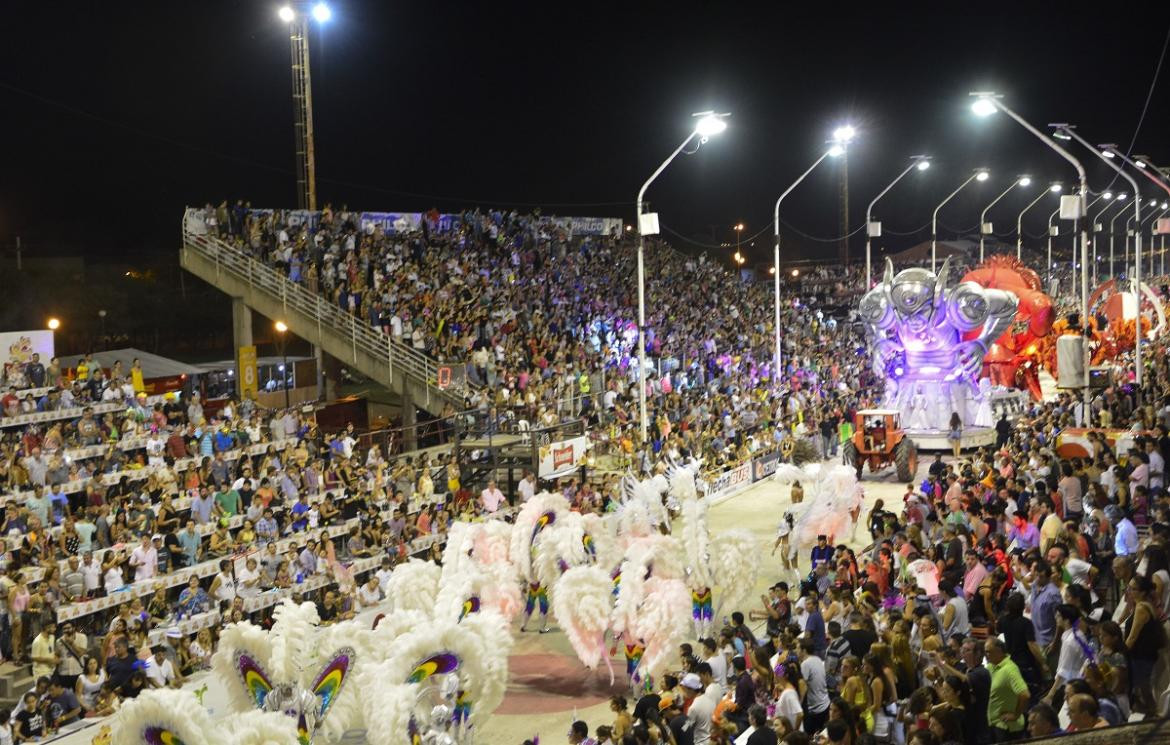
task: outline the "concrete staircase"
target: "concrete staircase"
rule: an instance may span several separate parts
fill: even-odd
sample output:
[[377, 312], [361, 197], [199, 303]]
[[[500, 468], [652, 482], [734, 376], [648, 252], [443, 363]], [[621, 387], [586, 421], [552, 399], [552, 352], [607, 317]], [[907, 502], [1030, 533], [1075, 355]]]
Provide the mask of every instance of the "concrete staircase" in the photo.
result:
[[34, 685], [34, 678], [32, 674], [30, 665], [17, 665], [10, 662], [0, 663], [0, 708], [13, 710], [22, 695], [32, 689]]
[[[416, 405], [437, 416], [448, 401], [458, 410], [463, 410], [462, 390], [442, 389], [437, 386], [442, 365], [411, 347], [395, 340], [287, 278], [281, 273], [201, 229], [201, 222], [191, 219], [189, 209], [183, 220], [182, 267], [248, 307], [269, 318], [283, 320], [292, 333], [319, 346], [327, 353], [402, 396], [405, 411]], [[458, 380], [464, 377], [458, 374], [451, 377]]]

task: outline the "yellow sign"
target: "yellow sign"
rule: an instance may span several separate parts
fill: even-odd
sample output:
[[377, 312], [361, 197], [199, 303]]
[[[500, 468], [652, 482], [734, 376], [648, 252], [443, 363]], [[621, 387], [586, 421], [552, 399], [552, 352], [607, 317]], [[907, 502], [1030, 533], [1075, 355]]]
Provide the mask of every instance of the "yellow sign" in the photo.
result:
[[258, 388], [258, 376], [256, 346], [241, 346], [238, 350], [238, 369], [237, 386], [240, 398], [245, 398], [249, 392], [256, 395]]

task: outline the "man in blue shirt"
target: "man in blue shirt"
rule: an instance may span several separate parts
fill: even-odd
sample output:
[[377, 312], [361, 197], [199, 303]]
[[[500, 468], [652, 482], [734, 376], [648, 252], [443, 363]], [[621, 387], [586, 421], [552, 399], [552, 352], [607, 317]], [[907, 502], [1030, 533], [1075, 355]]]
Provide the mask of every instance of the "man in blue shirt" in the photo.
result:
[[25, 498], [25, 506], [29, 511], [30, 514], [38, 519], [42, 527], [49, 528], [49, 513], [50, 503], [48, 498], [44, 494], [44, 490], [42, 486], [38, 484], [33, 486], [33, 493]]
[[817, 544], [811, 549], [811, 564], [814, 571], [819, 563], [827, 563], [831, 564], [834, 552], [834, 548], [828, 545], [826, 535], [817, 535]]
[[53, 519], [54, 525], [60, 525], [63, 521], [65, 517], [70, 515], [70, 509], [68, 499], [60, 484], [53, 484], [49, 498]]
[[201, 486], [199, 490], [198, 496], [192, 498], [190, 508], [191, 517], [196, 524], [205, 524], [210, 522], [215, 503], [213, 497], [209, 494], [207, 486]]
[[813, 654], [822, 659], [825, 658], [828, 646], [825, 623], [819, 607], [819, 598], [815, 592], [810, 592], [805, 600], [807, 615], [805, 630], [807, 639], [811, 640], [813, 647]]
[[193, 566], [197, 563], [202, 552], [202, 537], [196, 529], [196, 522], [192, 519], [188, 519], [186, 525], [186, 529], [178, 534], [178, 543], [181, 550], [183, 559], [185, 566], [189, 567]]
[[1063, 602], [1060, 590], [1051, 581], [1052, 567], [1045, 559], [1037, 559], [1033, 569], [1033, 583], [1031, 591], [1031, 618], [1037, 645], [1043, 650], [1052, 640], [1056, 630], [1056, 608]]
[[302, 494], [291, 509], [293, 520], [291, 527], [293, 532], [303, 531], [307, 526], [307, 514], [311, 509], [307, 501], [307, 495]]

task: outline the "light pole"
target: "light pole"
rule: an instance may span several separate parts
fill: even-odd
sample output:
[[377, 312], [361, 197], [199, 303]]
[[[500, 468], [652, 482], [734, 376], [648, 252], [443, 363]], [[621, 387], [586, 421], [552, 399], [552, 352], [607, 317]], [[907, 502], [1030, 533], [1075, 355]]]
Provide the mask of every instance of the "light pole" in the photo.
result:
[[[1017, 186], [1022, 187], [1028, 187], [1031, 183], [1031, 178], [1025, 174], [1017, 178], [1014, 182], [1001, 193], [982, 211], [980, 219], [980, 248], [979, 257], [981, 264], [984, 259], [984, 250], [985, 236], [992, 233], [993, 229], [992, 225], [986, 221], [988, 212], [992, 207], [1006, 196], [1011, 190]], [[1016, 257], [1019, 258], [1019, 252]]]
[[[1088, 328], [1088, 281], [1087, 266], [1088, 234], [1083, 218], [1085, 214], [1085, 205], [1088, 189], [1086, 172], [1081, 162], [1055, 141], [1042, 133], [1004, 104], [999, 96], [993, 92], [982, 91], [970, 93], [975, 99], [972, 105], [972, 111], [979, 116], [987, 116], [1000, 110], [1019, 124], [1072, 164], [1077, 171], [1079, 179], [1078, 197], [1075, 209], [1076, 219], [1081, 219], [1081, 309], [1080, 318], [1083, 328]], [[1089, 371], [1090, 362], [1089, 341], [1086, 334], [1082, 330], [1082, 351], [1083, 377], [1082, 393], [1083, 409], [1083, 424], [1087, 427], [1092, 426], [1090, 404]]]
[[1017, 220], [1017, 257], [1020, 258], [1022, 254], [1022, 220], [1024, 216], [1029, 210], [1040, 202], [1046, 194], [1051, 193], [1059, 194], [1063, 190], [1063, 185], [1059, 182], [1052, 182], [1049, 187], [1045, 191], [1041, 193], [1019, 213]]
[[1091, 220], [1091, 228], [1093, 235], [1093, 267], [1092, 284], [1096, 287], [1098, 278], [1098, 265], [1101, 261], [1100, 248], [1100, 240], [1097, 236], [1103, 232], [1102, 225], [1098, 221], [1102, 216], [1112, 205], [1114, 196], [1112, 192], [1106, 191], [1098, 199], [1104, 199], [1106, 203]]
[[780, 320], [780, 248], [779, 211], [781, 203], [800, 183], [828, 157], [837, 157], [845, 154], [847, 145], [855, 135], [855, 129], [849, 125], [836, 128], [829, 148], [779, 196], [774, 205], [774, 263], [772, 273], [774, 277], [775, 342], [774, 365], [774, 386], [779, 390], [782, 373], [781, 365], [782, 361]]
[[646, 407], [645, 307], [644, 248], [644, 235], [658, 233], [657, 213], [643, 214], [644, 195], [650, 185], [681, 152], [698, 136], [700, 146], [707, 141], [709, 137], [723, 132], [727, 126], [725, 119], [730, 114], [708, 111], [695, 114], [696, 120], [694, 129], [683, 141], [649, 177], [638, 192], [636, 200], [636, 214], [639, 238], [638, 245], [638, 299], [639, 307], [638, 330], [638, 342], [639, 372], [638, 376], [640, 424], [642, 443], [646, 442], [648, 427]]
[[332, 13], [327, 3], [318, 2], [309, 10], [303, 5], [295, 8], [291, 5], [282, 6], [278, 11], [278, 17], [289, 26], [293, 99], [298, 209], [316, 211], [315, 159], [309, 42], [309, 16], [321, 25], [331, 19]]
[[[1110, 221], [1109, 226], [1109, 273], [1110, 279], [1115, 279], [1116, 275], [1115, 270], [1114, 235], [1115, 237], [1114, 225], [1117, 219], [1124, 213], [1125, 202], [1129, 195], [1123, 192], [1118, 194], [1114, 202], [1122, 207]], [[1124, 250], [1128, 251], [1128, 238], [1123, 236], [1125, 239]]]
[[871, 242], [872, 237], [880, 237], [880, 223], [872, 222], [872, 211], [877, 202], [896, 185], [899, 181], [913, 170], [924, 171], [930, 167], [931, 156], [921, 155], [915, 155], [910, 158], [912, 162], [884, 189], [868, 204], [866, 215], [866, 289], [872, 286], [872, 265]]
[[935, 209], [932, 215], [931, 244], [931, 272], [936, 271], [937, 227], [937, 216], [942, 207], [957, 195], [964, 188], [973, 181], [977, 180], [981, 182], [986, 181], [989, 177], [989, 170], [980, 168], [976, 170], [957, 188], [940, 203]]
[[288, 329], [287, 325], [282, 321], [275, 321], [274, 328], [278, 334], [277, 338], [279, 341], [279, 350], [282, 357], [282, 363], [281, 367], [282, 377], [282, 388], [284, 389], [285, 405], [286, 410], [290, 408], [290, 399], [288, 383], [288, 374], [287, 355], [286, 351], [287, 345], [286, 333]]
[[741, 251], [742, 232], [745, 228], [744, 223], [740, 222], [733, 226], [736, 236], [736, 261], [742, 264], [740, 257], [742, 256]]
[[1150, 251], [1147, 252], [1149, 256], [1149, 269], [1148, 271], [1150, 276], [1154, 275], [1153, 229], [1156, 218], [1160, 217], [1162, 213], [1155, 212], [1158, 208], [1156, 200], [1151, 200], [1150, 205], [1151, 211], [1148, 217], [1142, 219], [1138, 229], [1139, 235], [1146, 225], [1150, 225], [1151, 234]]

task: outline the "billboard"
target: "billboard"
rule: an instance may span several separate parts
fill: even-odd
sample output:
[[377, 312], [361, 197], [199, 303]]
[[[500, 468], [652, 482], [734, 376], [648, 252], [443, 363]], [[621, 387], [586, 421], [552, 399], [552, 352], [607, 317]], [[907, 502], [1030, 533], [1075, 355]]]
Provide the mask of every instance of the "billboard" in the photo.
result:
[[47, 365], [54, 356], [54, 331], [41, 329], [37, 330], [6, 332], [0, 332], [0, 359], [5, 365], [12, 364], [23, 365], [29, 361], [33, 353], [39, 354], [41, 363]]

